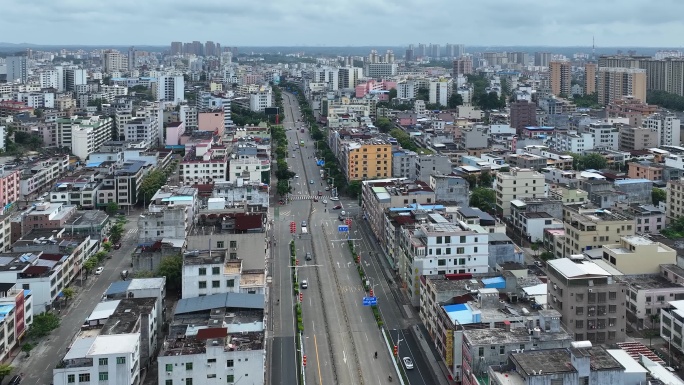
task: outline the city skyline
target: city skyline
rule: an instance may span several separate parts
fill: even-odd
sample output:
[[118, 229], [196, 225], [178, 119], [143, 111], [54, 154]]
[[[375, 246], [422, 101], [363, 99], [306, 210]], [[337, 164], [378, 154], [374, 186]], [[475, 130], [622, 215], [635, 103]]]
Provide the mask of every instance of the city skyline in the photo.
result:
[[[417, 42], [445, 43], [452, 40], [468, 45], [492, 45], [589, 46], [593, 36], [599, 46], [681, 47], [678, 36], [684, 33], [684, 25], [678, 24], [677, 15], [684, 10], [684, 3], [668, 1], [649, 4], [633, 1], [621, 2], [620, 7], [582, 0], [569, 7], [563, 2], [541, 4], [528, 1], [511, 6], [499, 0], [486, 0], [475, 3], [453, 3], [440, 0], [412, 0], [363, 2], [359, 0], [251, 2], [241, 0], [228, 3], [215, 0], [200, 0], [190, 3], [175, 0], [138, 2], [125, 0], [115, 3], [107, 3], [72, 0], [53, 3], [7, 0], [3, 5], [4, 22], [0, 27], [0, 41], [11, 43], [27, 43], [39, 45], [166, 45], [170, 41], [184, 41], [189, 35], [195, 40], [210, 40], [234, 46], [313, 46], [404, 45]], [[145, 28], [131, 28], [138, 24]], [[419, 15], [416, 10], [427, 10]]]

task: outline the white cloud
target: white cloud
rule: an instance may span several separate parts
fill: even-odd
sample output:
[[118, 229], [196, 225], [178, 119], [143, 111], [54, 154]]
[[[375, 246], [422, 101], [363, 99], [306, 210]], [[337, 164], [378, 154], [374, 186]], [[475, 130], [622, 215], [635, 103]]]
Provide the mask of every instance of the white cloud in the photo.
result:
[[559, 0], [481, 0], [475, 1], [443, 0], [119, 0], [110, 2], [87, 0], [2, 0], [2, 22], [0, 26], [0, 41], [42, 44], [146, 44], [165, 45], [171, 41], [212, 40], [228, 45], [261, 46], [323, 45], [330, 46], [365, 45], [404, 45], [410, 43], [463, 43], [467, 45], [588, 45], [594, 35], [599, 46], [679, 46], [684, 26], [678, 19], [684, 10], [684, 3], [680, 0], [660, 0], [650, 3], [634, 0], [577, 0], [570, 2]]

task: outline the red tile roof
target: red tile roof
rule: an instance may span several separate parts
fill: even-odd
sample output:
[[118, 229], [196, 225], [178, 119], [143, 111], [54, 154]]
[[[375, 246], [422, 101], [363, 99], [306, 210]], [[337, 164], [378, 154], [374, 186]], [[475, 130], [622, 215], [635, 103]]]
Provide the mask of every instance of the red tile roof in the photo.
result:
[[219, 338], [225, 338], [227, 335], [227, 328], [208, 328], [204, 329], [200, 329], [197, 334], [197, 340], [203, 340]]

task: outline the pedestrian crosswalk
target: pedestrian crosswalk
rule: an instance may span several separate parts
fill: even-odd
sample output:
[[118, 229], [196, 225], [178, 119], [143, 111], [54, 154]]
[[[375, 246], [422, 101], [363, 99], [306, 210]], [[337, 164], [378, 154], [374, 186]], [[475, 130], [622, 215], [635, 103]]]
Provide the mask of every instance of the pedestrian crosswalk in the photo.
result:
[[291, 195], [289, 200], [312, 200], [316, 198], [320, 200], [329, 200], [331, 196], [327, 195], [320, 196], [314, 195]]

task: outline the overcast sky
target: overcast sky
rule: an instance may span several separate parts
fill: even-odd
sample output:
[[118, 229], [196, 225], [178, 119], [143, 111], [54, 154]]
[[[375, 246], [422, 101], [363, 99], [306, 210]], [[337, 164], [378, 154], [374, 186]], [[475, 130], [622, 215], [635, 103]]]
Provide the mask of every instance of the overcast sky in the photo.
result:
[[683, 0], [660, 0], [649, 2], [642, 0], [335, 0], [56, 0], [0, 0], [0, 42], [46, 44], [123, 45], [166, 45], [173, 41], [211, 40], [225, 45], [246, 46], [337, 46], [404, 45], [411, 43], [461, 43], [467, 45], [511, 45], [590, 46], [593, 35], [597, 46], [628, 46], [677, 47], [682, 45], [684, 4]]

